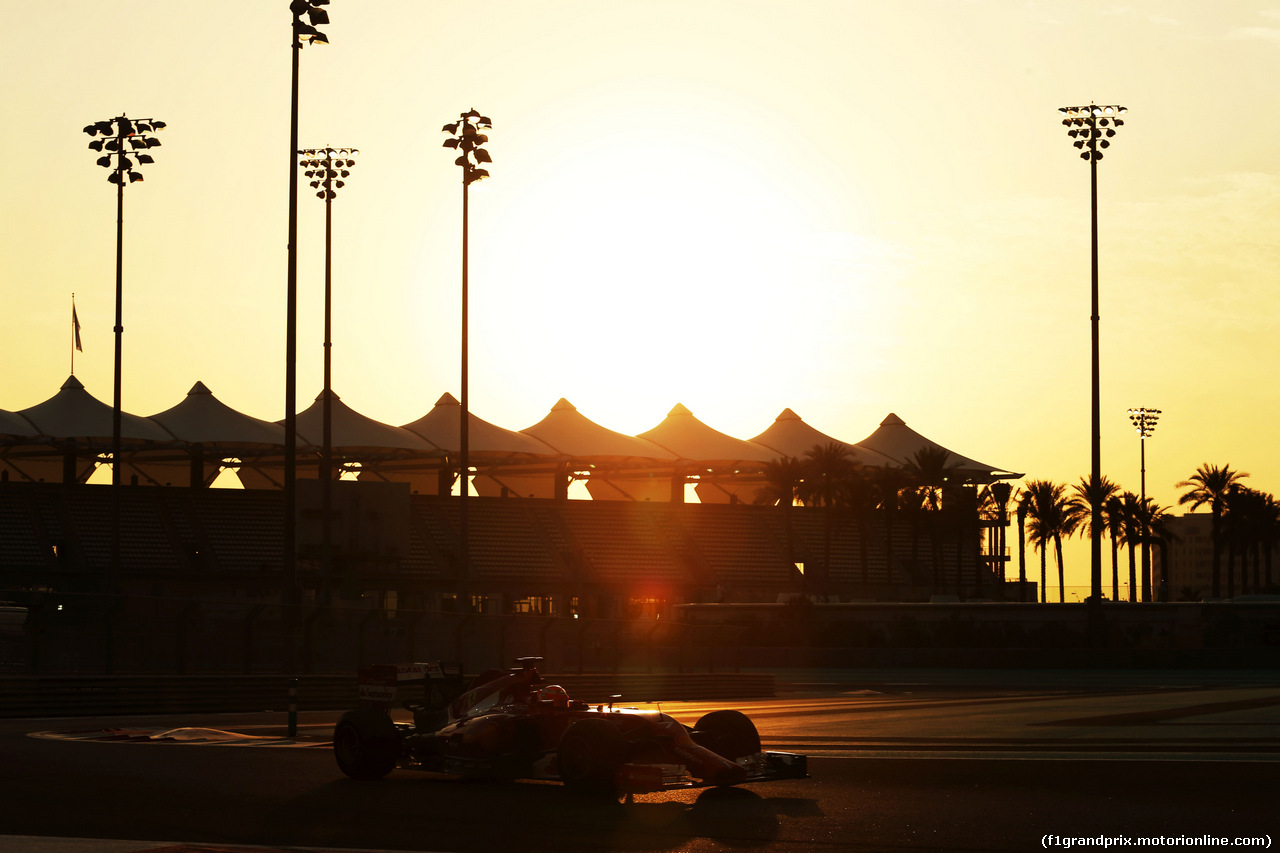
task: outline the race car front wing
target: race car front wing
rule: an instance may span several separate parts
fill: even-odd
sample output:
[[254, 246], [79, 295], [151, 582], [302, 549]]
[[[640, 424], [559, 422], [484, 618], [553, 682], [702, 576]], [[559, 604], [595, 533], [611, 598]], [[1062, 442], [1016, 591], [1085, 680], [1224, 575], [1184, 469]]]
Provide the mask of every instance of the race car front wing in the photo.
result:
[[[621, 766], [616, 774], [615, 783], [619, 793], [645, 793], [682, 788], [712, 787], [714, 783], [699, 781], [690, 776], [684, 765], [627, 763]], [[807, 767], [807, 756], [788, 752], [766, 751], [738, 758], [735, 762], [747, 771], [747, 776], [738, 783], [790, 779], [808, 778]]]

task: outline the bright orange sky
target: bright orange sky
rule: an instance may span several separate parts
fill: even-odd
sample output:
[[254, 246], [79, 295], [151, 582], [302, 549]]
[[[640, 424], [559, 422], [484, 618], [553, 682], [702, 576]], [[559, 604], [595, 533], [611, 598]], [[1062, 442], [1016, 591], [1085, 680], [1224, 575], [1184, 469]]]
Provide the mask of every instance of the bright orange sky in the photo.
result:
[[[335, 390], [359, 412], [397, 425], [418, 418], [446, 391], [458, 394], [460, 177], [439, 128], [473, 106], [493, 118], [491, 179], [472, 191], [471, 406], [476, 415], [516, 430], [537, 422], [562, 395], [595, 421], [630, 434], [654, 427], [677, 401], [714, 428], [745, 439], [764, 430], [785, 406], [822, 431], [852, 442], [867, 436], [888, 412], [961, 454], [1033, 476], [1073, 482], [1089, 471], [1089, 170], [1067, 139], [1056, 108], [1093, 101], [1127, 105], [1128, 121], [1100, 166], [1103, 473], [1136, 492], [1139, 448], [1125, 411], [1140, 404], [1165, 410], [1148, 450], [1148, 494], [1173, 505], [1176, 483], [1206, 460], [1252, 472], [1252, 487], [1280, 489], [1280, 453], [1271, 437], [1280, 399], [1271, 368], [1277, 353], [1277, 254], [1280, 10], [1237, 2], [806, 2], [758, 0], [613, 3], [500, 0], [483, 5], [333, 0], [328, 45], [303, 50], [300, 146], [357, 146], [362, 155], [335, 206]], [[174, 405], [198, 379], [229, 405], [268, 420], [283, 417], [289, 62], [288, 0], [233, 0], [212, 4], [116, 2], [109, 16], [88, 2], [9, 4], [0, 69], [6, 81], [0, 332], [0, 409], [19, 410], [50, 397], [70, 371], [70, 293], [85, 328], [75, 373], [98, 399], [111, 400], [115, 198], [80, 128], [121, 113], [169, 123], [144, 182], [125, 191], [125, 410], [149, 415]], [[299, 410], [320, 390], [323, 207], [304, 187], [300, 202]], [[1087, 583], [1087, 549], [1072, 549], [1068, 582]]]

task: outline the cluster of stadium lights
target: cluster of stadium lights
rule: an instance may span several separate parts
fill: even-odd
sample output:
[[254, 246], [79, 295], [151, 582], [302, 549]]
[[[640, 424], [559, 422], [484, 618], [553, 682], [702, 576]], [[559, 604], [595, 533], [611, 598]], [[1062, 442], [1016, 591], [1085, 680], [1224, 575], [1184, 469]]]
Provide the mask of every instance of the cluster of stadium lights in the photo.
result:
[[1141, 407], [1128, 409], [1129, 417], [1139, 436], [1144, 439], [1152, 436], [1161, 413], [1160, 409]]
[[488, 142], [488, 136], [479, 132], [483, 129], [492, 129], [492, 121], [487, 117], [482, 115], [474, 108], [461, 115], [459, 121], [444, 125], [442, 131], [452, 136], [444, 141], [443, 147], [459, 150], [461, 152], [454, 162], [463, 168], [463, 180], [466, 185], [489, 176], [489, 172], [478, 165], [492, 162], [490, 155], [482, 146]]
[[345, 186], [344, 179], [350, 176], [349, 169], [354, 167], [355, 161], [351, 157], [359, 153], [358, 149], [326, 147], [322, 149], [305, 149], [297, 152], [304, 158], [300, 163], [304, 170], [304, 176], [311, 179], [310, 186], [317, 190], [316, 197], [328, 201], [336, 198], [336, 190]]
[[[327, 37], [316, 28], [317, 25], [325, 25], [330, 23], [327, 11], [319, 7], [330, 5], [328, 0], [292, 0], [290, 10], [294, 17], [294, 28], [300, 43], [329, 44]], [[303, 14], [307, 15], [309, 23], [303, 23], [300, 18]]]
[[1059, 112], [1065, 116], [1061, 124], [1069, 128], [1068, 136], [1074, 140], [1074, 146], [1081, 150], [1080, 158], [1095, 161], [1103, 159], [1103, 153], [1097, 149], [1110, 147], [1110, 139], [1116, 135], [1116, 128], [1123, 126], [1124, 121], [1117, 116], [1124, 115], [1127, 111], [1125, 107], [1112, 105], [1104, 106], [1090, 105], [1086, 106], [1060, 108]]
[[[154, 160], [146, 151], [161, 145], [160, 140], [149, 134], [166, 128], [165, 122], [152, 119], [132, 120], [122, 115], [111, 119], [99, 121], [85, 127], [83, 132], [95, 138], [87, 145], [89, 149], [106, 153], [95, 162], [99, 165], [112, 171], [106, 179], [111, 183], [123, 186], [126, 174], [130, 183], [144, 180], [143, 176], [134, 166], [154, 164]], [[131, 152], [136, 161], [130, 158]]]

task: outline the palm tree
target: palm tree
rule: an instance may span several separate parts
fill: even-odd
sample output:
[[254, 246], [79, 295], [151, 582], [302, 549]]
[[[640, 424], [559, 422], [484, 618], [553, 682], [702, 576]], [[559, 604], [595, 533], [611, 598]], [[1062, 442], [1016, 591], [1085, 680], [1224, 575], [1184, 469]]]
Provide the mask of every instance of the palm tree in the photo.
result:
[[1280, 535], [1280, 504], [1272, 494], [1264, 493], [1258, 509], [1260, 514], [1259, 522], [1262, 541], [1262, 551], [1265, 569], [1263, 591], [1270, 590], [1273, 584], [1272, 577], [1272, 555]]
[[792, 509], [800, 497], [804, 473], [803, 463], [795, 457], [784, 456], [766, 462], [764, 468], [765, 483], [757, 491], [755, 503], [767, 505], [777, 505], [783, 513], [783, 523], [788, 560], [794, 561], [796, 557], [792, 519], [794, 515]]
[[[890, 466], [869, 468], [865, 472], [866, 481], [871, 493], [871, 500], [884, 514], [884, 528], [887, 581], [893, 583], [895, 576], [895, 568], [896, 558], [894, 546], [898, 512], [902, 507], [902, 493], [905, 489], [906, 479], [901, 468]], [[914, 573], [914, 564], [909, 569]]]
[[1045, 602], [1046, 562], [1045, 553], [1051, 541], [1054, 546], [1058, 569], [1060, 601], [1065, 601], [1065, 576], [1061, 543], [1063, 538], [1072, 535], [1081, 524], [1082, 518], [1066, 495], [1066, 486], [1045, 480], [1032, 480], [1026, 484], [1022, 500], [1025, 501], [1030, 539], [1041, 550], [1041, 601]]
[[1125, 491], [1118, 499], [1117, 513], [1120, 539], [1128, 550], [1128, 599], [1131, 603], [1139, 601], [1139, 588], [1137, 569], [1136, 550], [1142, 539], [1141, 519], [1143, 515], [1141, 498], [1135, 492]]
[[837, 505], [854, 520], [858, 533], [861, 583], [864, 595], [869, 593], [869, 538], [872, 528], [871, 523], [878, 505], [877, 496], [874, 482], [869, 470], [861, 466], [856, 466], [854, 471], [847, 476], [839, 483], [836, 498]]
[[776, 505], [786, 508], [793, 506], [800, 497], [804, 471], [803, 464], [795, 457], [783, 456], [766, 462], [764, 466], [764, 474], [765, 482], [757, 492], [755, 504]]
[[950, 474], [956, 466], [947, 464], [951, 452], [941, 447], [923, 447], [914, 454], [904, 467], [904, 471], [913, 483], [918, 503], [913, 509], [921, 511], [920, 519], [929, 526], [934, 590], [939, 593], [942, 587], [941, 554], [941, 497], [950, 480]]
[[[1152, 498], [1148, 498], [1146, 508], [1147, 554], [1149, 558], [1151, 545], [1157, 546], [1160, 550], [1162, 568], [1160, 590], [1158, 594], [1152, 589], [1153, 600], [1168, 602], [1169, 555], [1167, 546], [1170, 541], [1179, 539], [1168, 527], [1169, 516], [1169, 508], [1159, 506]], [[1153, 586], [1152, 571], [1149, 559], [1145, 569], [1149, 586]]]
[[1167, 509], [1158, 505], [1151, 497], [1136, 500], [1133, 512], [1138, 544], [1142, 552], [1141, 567], [1142, 600], [1149, 602], [1155, 600], [1152, 576], [1151, 545], [1163, 546], [1169, 537], [1167, 526]]
[[[1113, 600], [1118, 599], [1118, 544], [1116, 540], [1116, 534], [1119, 524], [1110, 520], [1109, 507], [1119, 491], [1119, 487], [1104, 475], [1099, 481], [1098, 502], [1102, 509], [1103, 530], [1097, 531], [1098, 535], [1107, 534], [1111, 541], [1113, 585]], [[1084, 533], [1090, 537], [1094, 536], [1092, 509], [1093, 490], [1091, 479], [1082, 478], [1073, 488], [1074, 495], [1072, 496], [1073, 510], [1081, 516], [1085, 524]]]
[[1175, 487], [1190, 489], [1179, 498], [1179, 505], [1190, 505], [1193, 510], [1209, 503], [1212, 516], [1211, 525], [1212, 559], [1212, 597], [1220, 597], [1221, 590], [1220, 577], [1221, 555], [1221, 521], [1226, 497], [1231, 487], [1250, 474], [1232, 471], [1229, 466], [1219, 466], [1203, 463], [1189, 479], [1178, 483]]
[[805, 454], [803, 479], [800, 495], [806, 504], [824, 507], [823, 558], [821, 584], [824, 588], [831, 583], [831, 543], [834, 529], [837, 499], [841, 491], [843, 482], [857, 473], [858, 465], [851, 450], [846, 445], [833, 441], [825, 444], [816, 445]]
[[1105, 520], [1111, 545], [1113, 590], [1112, 601], [1119, 601], [1119, 593], [1118, 552], [1123, 533], [1124, 517], [1124, 507], [1122, 499], [1117, 495], [1112, 495], [1107, 501], [1103, 508]]

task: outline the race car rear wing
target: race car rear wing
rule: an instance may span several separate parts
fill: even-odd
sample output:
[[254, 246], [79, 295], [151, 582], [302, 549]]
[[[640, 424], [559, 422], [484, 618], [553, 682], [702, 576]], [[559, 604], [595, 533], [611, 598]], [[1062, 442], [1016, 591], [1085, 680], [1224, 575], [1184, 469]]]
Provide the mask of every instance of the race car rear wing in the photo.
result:
[[361, 705], [388, 709], [394, 706], [402, 706], [416, 712], [422, 709], [437, 710], [446, 708], [465, 688], [461, 664], [452, 662], [422, 662], [402, 665], [371, 665], [358, 670], [359, 688], [358, 697]]

